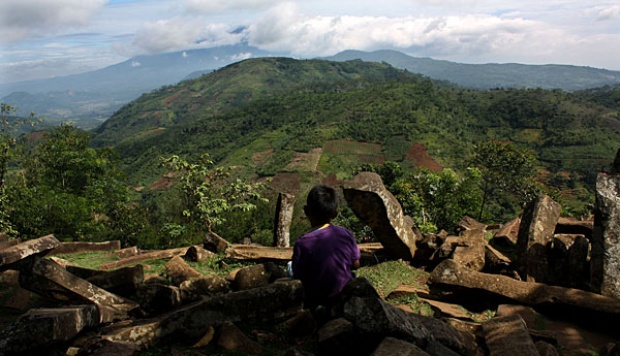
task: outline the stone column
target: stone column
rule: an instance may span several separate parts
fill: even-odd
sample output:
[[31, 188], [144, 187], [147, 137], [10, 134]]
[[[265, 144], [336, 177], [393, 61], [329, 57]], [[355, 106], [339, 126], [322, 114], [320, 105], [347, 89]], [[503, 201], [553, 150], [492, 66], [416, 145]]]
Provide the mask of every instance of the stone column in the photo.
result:
[[547, 256], [547, 245], [553, 241], [555, 228], [561, 213], [561, 206], [551, 198], [545, 195], [541, 195], [529, 203], [525, 207], [519, 229], [517, 245], [517, 264], [519, 273], [522, 279], [533, 282], [546, 283], [549, 266], [549, 260]]
[[620, 299], [620, 174], [610, 174], [600, 173], [597, 178], [595, 203], [594, 222], [592, 241], [591, 264], [591, 283], [595, 291], [607, 296], [615, 297]]
[[290, 247], [290, 226], [292, 221], [295, 201], [295, 196], [287, 193], [279, 193], [277, 202], [275, 219], [274, 224], [274, 244], [276, 247], [285, 248]]

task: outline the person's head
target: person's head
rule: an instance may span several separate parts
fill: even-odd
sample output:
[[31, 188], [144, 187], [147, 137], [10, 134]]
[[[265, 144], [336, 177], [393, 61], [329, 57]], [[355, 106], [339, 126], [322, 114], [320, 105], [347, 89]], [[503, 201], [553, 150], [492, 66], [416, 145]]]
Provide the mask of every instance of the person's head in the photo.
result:
[[328, 185], [318, 184], [312, 188], [307, 197], [306, 205], [304, 207], [305, 214], [313, 225], [328, 223], [337, 216], [338, 202], [338, 196], [336, 190]]

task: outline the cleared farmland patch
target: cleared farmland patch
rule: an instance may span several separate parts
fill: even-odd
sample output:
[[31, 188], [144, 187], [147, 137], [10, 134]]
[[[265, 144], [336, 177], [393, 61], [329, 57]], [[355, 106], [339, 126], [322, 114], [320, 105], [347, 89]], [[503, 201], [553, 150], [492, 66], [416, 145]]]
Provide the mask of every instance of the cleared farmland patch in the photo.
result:
[[379, 144], [360, 142], [345, 140], [328, 141], [324, 146], [323, 151], [319, 164], [318, 169], [325, 174], [335, 174], [340, 179], [350, 176], [352, 172], [362, 164], [368, 163], [381, 164], [385, 162], [385, 156], [382, 151], [382, 146]]

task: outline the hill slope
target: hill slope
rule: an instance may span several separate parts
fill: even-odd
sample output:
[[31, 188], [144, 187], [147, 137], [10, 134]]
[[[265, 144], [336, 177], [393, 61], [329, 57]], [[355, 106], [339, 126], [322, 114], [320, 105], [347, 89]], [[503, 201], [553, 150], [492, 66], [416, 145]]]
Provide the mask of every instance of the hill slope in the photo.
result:
[[329, 60], [344, 61], [358, 59], [368, 61], [389, 63], [395, 67], [424, 75], [434, 79], [450, 81], [461, 86], [479, 89], [504, 88], [527, 88], [560, 89], [567, 91], [571, 91], [616, 84], [620, 83], [620, 72], [588, 67], [565, 65], [528, 65], [512, 63], [502, 64], [491, 63], [487, 64], [466, 64], [426, 58], [411, 57], [396, 51], [383, 50], [374, 52], [352, 51], [344, 51], [334, 56], [325, 58]]
[[[273, 57], [279, 55], [242, 44], [197, 50], [191, 50], [132, 58], [124, 62], [95, 71], [70, 76], [8, 84], [0, 84], [0, 95], [2, 101], [17, 107], [19, 116], [27, 116], [31, 111], [51, 122], [73, 120], [81, 127], [91, 127], [108, 118], [118, 108], [141, 95], [164, 85], [175, 84], [182, 80], [195, 78], [200, 75], [246, 58]], [[484, 64], [464, 64], [427, 58], [416, 58], [394, 51], [363, 52], [359, 51], [345, 51], [327, 59], [338, 61], [359, 59], [369, 62], [386, 62], [397, 68], [424, 75], [439, 80], [446, 80], [466, 87], [482, 89], [497, 88], [530, 88], [559, 89], [570, 91], [616, 84], [620, 83], [620, 72], [586, 67], [558, 65]]]
[[595, 175], [611, 163], [620, 141], [620, 122], [617, 111], [560, 91], [536, 89], [478, 91], [443, 85], [384, 64], [358, 61], [332, 62], [321, 60], [294, 60], [287, 58], [264, 58], [248, 60], [228, 66], [210, 74], [150, 93], [125, 106], [94, 132], [94, 142], [99, 146], [114, 145], [124, 157], [133, 184], [150, 185], [164, 173], [157, 166], [158, 157], [173, 154], [192, 156], [208, 151], [218, 163], [238, 166], [237, 175], [248, 178], [294, 174], [296, 182], [310, 182], [315, 175], [345, 177], [362, 163], [379, 163], [389, 160], [400, 162], [407, 168], [418, 166], [423, 153], [437, 165], [459, 169], [467, 166], [475, 142], [492, 139], [509, 140], [535, 151], [542, 163], [540, 178], [583, 199], [591, 199], [592, 194], [580, 190], [583, 184], [592, 189]]

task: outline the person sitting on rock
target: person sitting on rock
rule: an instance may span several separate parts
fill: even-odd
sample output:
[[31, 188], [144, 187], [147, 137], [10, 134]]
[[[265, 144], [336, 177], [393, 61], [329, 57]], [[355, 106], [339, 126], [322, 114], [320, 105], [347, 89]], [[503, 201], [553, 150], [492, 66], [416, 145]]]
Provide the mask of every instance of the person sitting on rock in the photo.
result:
[[308, 195], [304, 211], [312, 227], [310, 231], [301, 236], [295, 243], [292, 261], [292, 270], [293, 278], [300, 279], [303, 285], [305, 294], [304, 303], [305, 308], [313, 310], [320, 305], [328, 307], [335, 304], [344, 286], [354, 278], [353, 270], [360, 267], [360, 251], [352, 232], [344, 227], [334, 225], [330, 222], [337, 216], [338, 202], [338, 196], [335, 189], [326, 185], [320, 184], [313, 187]]

